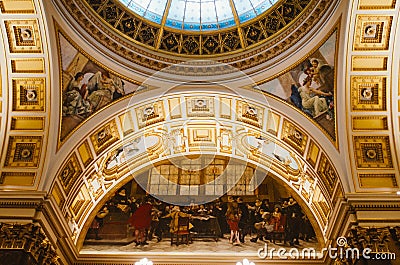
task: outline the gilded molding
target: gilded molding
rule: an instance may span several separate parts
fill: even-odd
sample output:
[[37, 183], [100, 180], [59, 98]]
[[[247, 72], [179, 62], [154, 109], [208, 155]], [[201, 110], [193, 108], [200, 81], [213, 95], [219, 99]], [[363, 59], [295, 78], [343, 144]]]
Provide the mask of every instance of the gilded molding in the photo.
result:
[[357, 168], [393, 168], [392, 156], [391, 151], [390, 145], [390, 141], [388, 136], [353, 136], [354, 150], [355, 160], [357, 163]]
[[22, 250], [31, 254], [33, 258], [38, 264], [47, 265], [55, 265], [59, 264], [59, 258], [54, 248], [47, 237], [43, 232], [41, 228], [38, 224], [33, 223], [25, 224], [14, 224], [0, 223], [0, 249], [5, 250]]

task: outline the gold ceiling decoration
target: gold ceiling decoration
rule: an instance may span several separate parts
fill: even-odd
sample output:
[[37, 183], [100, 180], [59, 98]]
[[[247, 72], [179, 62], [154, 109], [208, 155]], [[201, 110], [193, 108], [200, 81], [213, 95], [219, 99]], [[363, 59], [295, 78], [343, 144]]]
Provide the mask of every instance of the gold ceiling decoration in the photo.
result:
[[[118, 1], [112, 0], [106, 0], [102, 1], [94, 0], [86, 0], [86, 4], [92, 8], [99, 18], [114, 30], [127, 37], [134, 42], [143, 45], [152, 49], [164, 51], [170, 53], [186, 55], [217, 55], [239, 51], [253, 46], [273, 36], [282, 31], [301, 17], [306, 9], [312, 8], [316, 1], [298, 0], [293, 1], [283, 0], [276, 4], [268, 11], [247, 23], [241, 24], [237, 22], [235, 27], [230, 27], [226, 30], [198, 31], [181, 30], [169, 28], [165, 25], [160, 25], [144, 18], [130, 11]], [[165, 23], [164, 19], [161, 23]]]
[[[60, 4], [64, 6], [63, 11], [69, 13], [73, 20], [79, 23], [83, 30], [92, 36], [95, 45], [100, 43], [105, 47], [113, 47], [112, 52], [136, 64], [150, 69], [159, 70], [171, 65], [180, 63], [184, 60], [199, 57], [214, 57], [224, 55], [228, 56], [218, 59], [224, 63], [232, 63], [232, 66], [243, 70], [270, 60], [283, 52], [295, 44], [311, 30], [334, 6], [335, 1], [325, 0], [313, 0], [309, 1], [301, 0], [290, 1], [286, 0], [280, 1], [269, 11], [254, 20], [250, 20], [238, 27], [224, 30], [196, 33], [172, 30], [166, 27], [160, 26], [138, 17], [116, 1], [94, 1], [90, 0], [84, 1], [74, 1], [60, 0]], [[121, 61], [117, 56], [114, 60]]]

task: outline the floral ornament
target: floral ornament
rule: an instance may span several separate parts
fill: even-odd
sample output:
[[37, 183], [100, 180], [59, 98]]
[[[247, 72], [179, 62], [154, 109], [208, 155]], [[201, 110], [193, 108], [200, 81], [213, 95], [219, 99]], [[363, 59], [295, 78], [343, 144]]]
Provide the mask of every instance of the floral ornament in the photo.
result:
[[245, 259], [244, 258], [243, 262], [237, 262], [236, 265], [255, 265], [255, 263], [253, 262], [249, 262], [249, 260]]
[[144, 258], [137, 262], [135, 262], [135, 265], [153, 265], [153, 262], [149, 260], [146, 258]]

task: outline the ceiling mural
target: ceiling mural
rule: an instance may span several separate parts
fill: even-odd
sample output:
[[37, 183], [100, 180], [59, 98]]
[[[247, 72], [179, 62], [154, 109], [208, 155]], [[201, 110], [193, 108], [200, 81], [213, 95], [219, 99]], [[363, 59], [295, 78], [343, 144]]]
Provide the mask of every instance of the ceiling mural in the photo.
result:
[[[92, 59], [58, 29], [58, 39], [60, 63], [62, 70], [62, 114], [59, 141], [64, 142], [68, 135], [73, 131], [85, 120], [94, 113], [113, 102], [146, 86], [135, 81], [123, 77]], [[319, 47], [303, 60], [283, 74], [275, 78], [258, 85], [258, 89], [278, 97], [288, 102], [318, 124], [334, 143], [336, 141], [335, 110], [335, 69], [337, 34], [337, 30], [334, 30]]]
[[258, 85], [259, 89], [274, 95], [290, 103], [318, 124], [329, 136], [334, 143], [336, 140], [336, 134], [335, 95], [335, 68], [337, 55], [337, 40], [338, 30], [335, 30], [321, 46], [284, 74]]
[[59, 56], [62, 69], [62, 100], [60, 141], [64, 141], [69, 134], [80, 124], [87, 118], [113, 101], [118, 99], [137, 90], [139, 85], [121, 78], [116, 73], [97, 63], [92, 60], [75, 46], [60, 32], [58, 34]]

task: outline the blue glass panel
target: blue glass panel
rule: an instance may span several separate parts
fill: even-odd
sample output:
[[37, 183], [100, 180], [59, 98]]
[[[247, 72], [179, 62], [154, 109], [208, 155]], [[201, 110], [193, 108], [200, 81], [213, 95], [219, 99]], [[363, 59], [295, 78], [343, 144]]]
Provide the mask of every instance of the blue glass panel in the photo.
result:
[[232, 17], [232, 19], [224, 20], [219, 22], [219, 25], [220, 29], [230, 28], [231, 27], [235, 25], [235, 21]]
[[200, 24], [198, 23], [184, 23], [184, 29], [187, 30], [196, 31], [200, 31]]
[[129, 7], [132, 11], [141, 16], [143, 16], [146, 10], [146, 9], [141, 6], [137, 4], [132, 2]]
[[170, 19], [167, 19], [166, 22], [167, 23], [165, 24], [168, 28], [169, 27], [177, 29], [182, 29], [182, 21], [178, 21]]
[[205, 31], [209, 31], [216, 30], [218, 29], [218, 25], [215, 23], [203, 23], [202, 26], [202, 30]]
[[124, 5], [128, 6], [131, 1], [132, 3], [132, 0], [120, 0], [120, 3], [121, 1]]
[[171, 3], [170, 8], [168, 13], [167, 18], [170, 19], [178, 21], [183, 21], [186, 3], [186, 0], [172, 0]]
[[233, 0], [235, 7], [239, 16], [244, 13], [248, 12], [249, 10], [253, 10], [253, 7], [250, 1], [251, 0]]
[[249, 10], [249, 11], [243, 14], [239, 15], [239, 21], [242, 23], [252, 19], [256, 17], [256, 12], [255, 14], [254, 10]]
[[229, 0], [216, 0], [215, 3], [216, 8], [217, 16], [219, 22], [225, 20], [229, 19], [233, 19], [234, 16], [233, 15]]
[[200, 23], [201, 20], [200, 19], [201, 15], [200, 10], [200, 2], [197, 2], [187, 1], [186, 4], [184, 20], [185, 24], [186, 22], [193, 23], [191, 22]]
[[167, 0], [151, 0], [150, 5], [149, 3], [148, 8], [147, 10], [157, 15], [162, 17], [166, 8]]
[[255, 10], [257, 14], [258, 15], [259, 15], [266, 11], [270, 8], [272, 7], [271, 1], [256, 1], [252, 0], [253, 5]]
[[159, 15], [149, 11], [148, 9], [143, 17], [151, 21], [156, 23], [161, 24], [162, 16]]
[[214, 1], [210, 1], [206, 2], [202, 2], [201, 5], [201, 20], [202, 24], [205, 23], [216, 23], [217, 21], [217, 17]]

